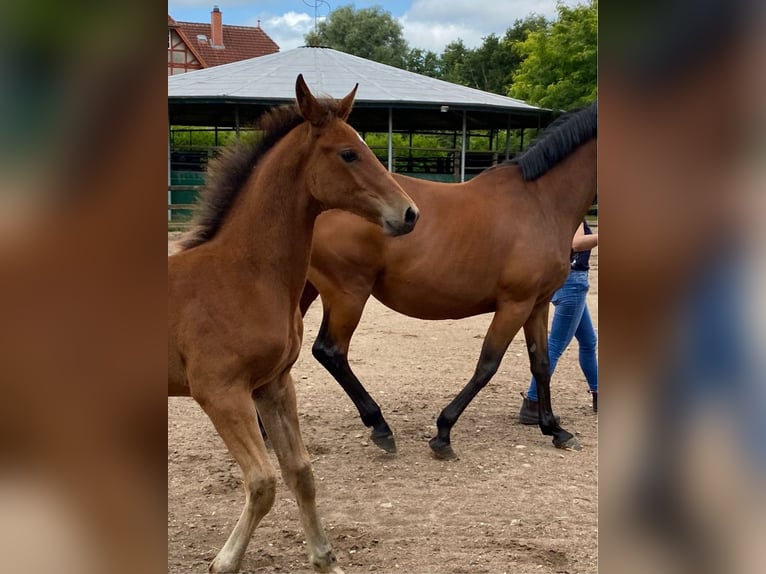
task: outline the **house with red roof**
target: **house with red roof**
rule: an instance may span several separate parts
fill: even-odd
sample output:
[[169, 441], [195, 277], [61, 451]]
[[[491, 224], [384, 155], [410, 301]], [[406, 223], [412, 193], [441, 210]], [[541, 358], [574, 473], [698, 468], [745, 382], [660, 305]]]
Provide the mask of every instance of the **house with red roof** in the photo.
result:
[[195, 70], [216, 66], [278, 52], [280, 47], [260, 28], [260, 20], [257, 27], [225, 25], [222, 22], [222, 14], [218, 6], [213, 6], [210, 23], [197, 23], [176, 21], [168, 14], [168, 76]]

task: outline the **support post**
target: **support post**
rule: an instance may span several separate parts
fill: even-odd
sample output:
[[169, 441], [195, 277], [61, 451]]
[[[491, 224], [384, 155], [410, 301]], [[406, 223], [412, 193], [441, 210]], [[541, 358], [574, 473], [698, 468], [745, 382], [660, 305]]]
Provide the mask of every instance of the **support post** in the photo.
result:
[[235, 136], [237, 141], [241, 140], [240, 139], [240, 125], [239, 108], [239, 104], [235, 105]]
[[511, 118], [511, 114], [508, 115], [507, 125], [505, 133], [506, 137], [505, 150], [505, 157], [506, 161], [510, 159], [509, 155], [510, 151], [510, 138]]
[[409, 172], [413, 172], [414, 171], [413, 162], [412, 150], [413, 140], [413, 133], [411, 130], [409, 133], [409, 138], [408, 161], [408, 168], [407, 168]]
[[172, 203], [171, 182], [171, 151], [172, 129], [170, 123], [168, 125], [168, 161], [167, 165], [168, 169], [168, 189], [167, 194], [168, 208], [167, 215], [169, 223], [172, 218], [172, 211], [170, 207]]
[[393, 108], [389, 107], [388, 124], [388, 171], [391, 172], [393, 171], [393, 157], [392, 134], [392, 109]]
[[466, 112], [463, 110], [462, 127], [461, 152], [460, 182], [465, 182], [465, 168], [466, 146]]

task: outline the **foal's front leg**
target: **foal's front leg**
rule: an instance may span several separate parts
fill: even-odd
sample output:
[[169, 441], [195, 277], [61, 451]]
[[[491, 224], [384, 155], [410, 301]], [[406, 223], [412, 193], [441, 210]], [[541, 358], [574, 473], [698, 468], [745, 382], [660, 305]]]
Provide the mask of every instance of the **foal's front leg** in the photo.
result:
[[307, 540], [309, 558], [312, 565], [318, 572], [337, 574], [344, 574], [336, 562], [331, 546], [326, 537], [316, 507], [314, 478], [309, 456], [302, 439], [299, 426], [294, 385], [290, 374], [287, 370], [280, 378], [256, 390], [254, 396], [258, 411], [279, 461], [283, 478], [295, 497], [299, 508], [301, 521]]
[[276, 475], [258, 429], [255, 407], [250, 396], [249, 384], [245, 381], [240, 384], [232, 382], [224, 386], [216, 382], [205, 385], [201, 383], [192, 386], [194, 397], [209, 417], [231, 453], [242, 469], [246, 498], [245, 506], [235, 527], [228, 539], [209, 567], [211, 573], [237, 572], [253, 532], [260, 521], [272, 507], [275, 496]]

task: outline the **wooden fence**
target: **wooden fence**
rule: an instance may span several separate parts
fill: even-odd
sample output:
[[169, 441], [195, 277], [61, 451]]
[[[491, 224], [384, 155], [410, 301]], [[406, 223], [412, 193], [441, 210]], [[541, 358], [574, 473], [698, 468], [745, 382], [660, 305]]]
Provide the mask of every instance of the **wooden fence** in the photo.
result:
[[[173, 193], [193, 193], [195, 197], [203, 186], [201, 185], [168, 185], [168, 230], [183, 230], [189, 227], [195, 206], [195, 204], [190, 202], [176, 203], [172, 201]], [[598, 225], [598, 203], [594, 203], [589, 209], [586, 219], [590, 225]]]
[[168, 230], [181, 230], [185, 229], [189, 226], [195, 206], [193, 202], [186, 201], [182, 203], [173, 202], [173, 195], [178, 193], [193, 194], [196, 196], [203, 186], [200, 185], [168, 185]]

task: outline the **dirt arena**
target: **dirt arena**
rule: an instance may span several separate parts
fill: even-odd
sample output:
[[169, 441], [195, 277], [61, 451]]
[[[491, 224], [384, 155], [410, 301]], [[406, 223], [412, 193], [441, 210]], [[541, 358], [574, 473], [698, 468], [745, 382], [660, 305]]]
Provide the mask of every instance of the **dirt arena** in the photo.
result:
[[[371, 298], [351, 345], [350, 364], [380, 406], [396, 437], [399, 453], [391, 456], [372, 445], [350, 399], [309, 353], [321, 320], [321, 302], [315, 302], [306, 317], [303, 350], [294, 368], [302, 433], [312, 458], [320, 513], [340, 564], [346, 573], [460, 574], [591, 573], [597, 572], [597, 418], [592, 412], [587, 385], [577, 363], [576, 342], [563, 355], [552, 382], [553, 405], [565, 428], [577, 435], [583, 452], [557, 451], [537, 427], [521, 426], [515, 418], [530, 376], [522, 332], [514, 339], [496, 376], [467, 409], [452, 432], [452, 445], [460, 459], [448, 462], [433, 459], [426, 441], [435, 434], [435, 418], [467, 381], [473, 372], [490, 314], [457, 321], [422, 321], [398, 315]], [[227, 537], [242, 510], [244, 499], [239, 470], [205, 415], [192, 399], [168, 399], [168, 572], [174, 574], [203, 573]], [[255, 532], [241, 568], [246, 573], [313, 573], [307, 562], [296, 504], [280, 478], [275, 505]], [[589, 304], [594, 322], [598, 326], [598, 258], [593, 252]], [[169, 254], [177, 237], [170, 234]]]

